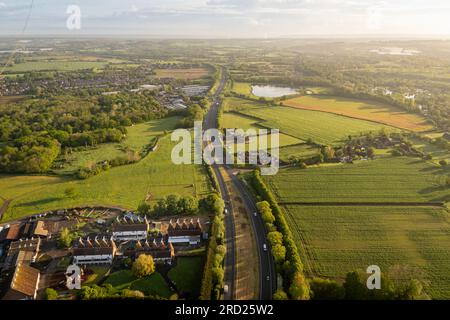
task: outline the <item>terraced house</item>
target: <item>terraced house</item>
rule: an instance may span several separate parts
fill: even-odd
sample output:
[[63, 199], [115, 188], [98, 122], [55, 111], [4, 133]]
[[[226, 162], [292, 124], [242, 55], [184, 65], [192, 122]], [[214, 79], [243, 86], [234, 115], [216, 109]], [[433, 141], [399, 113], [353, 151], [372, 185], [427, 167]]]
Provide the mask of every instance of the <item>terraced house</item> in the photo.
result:
[[204, 234], [200, 219], [186, 219], [182, 220], [178, 219], [176, 221], [170, 220], [168, 230], [169, 241], [175, 245], [200, 245], [201, 241]]
[[117, 218], [115, 223], [112, 228], [113, 239], [117, 241], [142, 240], [146, 239], [149, 229], [149, 223], [146, 217], [142, 218], [138, 218], [136, 219], [123, 217], [123, 219]]
[[138, 257], [142, 254], [151, 255], [153, 259], [156, 263], [164, 263], [171, 264], [175, 255], [174, 248], [168, 237], [160, 234], [156, 237], [151, 237], [145, 240], [140, 240], [134, 241], [130, 243], [129, 247], [124, 250], [124, 254], [134, 259]]
[[77, 245], [72, 251], [73, 255], [73, 263], [75, 264], [84, 266], [85, 265], [108, 264], [112, 264], [117, 248], [115, 243], [112, 238], [108, 239], [105, 236], [100, 239], [97, 237], [90, 239], [89, 237], [85, 239], [79, 238]]

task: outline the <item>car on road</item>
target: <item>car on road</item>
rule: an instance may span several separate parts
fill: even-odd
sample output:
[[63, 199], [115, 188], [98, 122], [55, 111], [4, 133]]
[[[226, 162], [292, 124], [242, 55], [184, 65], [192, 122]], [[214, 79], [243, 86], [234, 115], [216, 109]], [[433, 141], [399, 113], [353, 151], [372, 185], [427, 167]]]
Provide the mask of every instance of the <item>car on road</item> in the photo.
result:
[[224, 285], [223, 289], [223, 293], [226, 294], [228, 294], [229, 289], [228, 285]]
[[266, 276], [266, 280], [269, 281], [270, 281], [270, 276]]
[[257, 212], [254, 212], [253, 214], [256, 218], [257, 216]]
[[263, 250], [266, 251], [267, 251], [267, 245], [265, 244], [263, 244]]

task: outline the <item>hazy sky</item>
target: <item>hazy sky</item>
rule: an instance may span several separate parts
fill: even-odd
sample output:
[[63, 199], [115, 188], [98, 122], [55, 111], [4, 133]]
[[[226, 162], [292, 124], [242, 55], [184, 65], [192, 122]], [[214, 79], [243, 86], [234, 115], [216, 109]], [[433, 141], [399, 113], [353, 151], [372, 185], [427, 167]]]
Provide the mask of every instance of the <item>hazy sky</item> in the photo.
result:
[[[0, 35], [21, 34], [29, 12], [31, 12], [25, 35], [38, 34], [62, 34], [111, 35], [128, 34], [162, 36], [205, 37], [269, 37], [315, 35], [450, 35], [450, 0], [393, 0], [389, 1], [365, 0], [68, 0], [0, 0]], [[67, 30], [66, 23], [68, 16], [66, 12], [68, 5], [78, 5], [81, 10], [81, 30]], [[31, 11], [29, 6], [33, 2]]]

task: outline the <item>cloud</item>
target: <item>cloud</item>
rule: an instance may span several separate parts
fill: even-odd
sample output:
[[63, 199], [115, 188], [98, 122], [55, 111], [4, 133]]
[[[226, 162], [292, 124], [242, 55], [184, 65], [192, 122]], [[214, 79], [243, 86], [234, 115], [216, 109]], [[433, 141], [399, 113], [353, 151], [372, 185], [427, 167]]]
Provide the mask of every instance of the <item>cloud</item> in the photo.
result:
[[133, 4], [132, 3], [130, 10], [132, 12], [138, 12], [139, 10], [137, 6]]
[[[271, 36], [309, 34], [402, 33], [409, 33], [430, 31], [439, 32], [449, 32], [450, 26], [447, 21], [450, 13], [450, 1], [445, 0], [270, 0], [92, 0], [40, 0], [35, 2], [28, 30], [39, 33], [56, 33], [65, 31], [66, 7], [68, 3], [76, 2], [81, 7], [83, 15], [83, 32], [88, 34], [115, 33], [130, 33], [187, 34], [193, 37], [207, 34], [211, 37], [223, 35], [231, 36], [249, 37], [267, 34]], [[0, 34], [9, 34], [13, 30], [20, 30], [29, 9], [30, 0], [0, 0]]]

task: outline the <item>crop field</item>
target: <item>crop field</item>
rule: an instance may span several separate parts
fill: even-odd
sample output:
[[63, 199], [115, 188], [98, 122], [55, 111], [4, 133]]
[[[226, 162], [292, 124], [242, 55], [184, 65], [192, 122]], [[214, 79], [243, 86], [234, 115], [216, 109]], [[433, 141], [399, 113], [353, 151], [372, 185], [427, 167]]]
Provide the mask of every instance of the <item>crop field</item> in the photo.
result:
[[339, 203], [352, 202], [399, 203], [411, 202], [412, 203], [441, 202], [450, 200], [450, 193], [448, 188], [442, 186], [442, 179], [447, 176], [448, 170], [421, 160], [403, 157], [395, 158], [391, 157], [356, 163], [352, 165], [336, 165], [310, 168], [303, 170], [296, 168], [283, 169], [275, 176], [265, 178], [280, 202], [300, 202], [313, 203], [334, 202]]
[[248, 129], [262, 129], [262, 127], [258, 125], [258, 120], [254, 118], [243, 115], [238, 113], [232, 112], [227, 112], [222, 115], [222, 127], [225, 128], [238, 128], [247, 130]]
[[283, 105], [289, 106], [306, 110], [321, 111], [344, 116], [376, 122], [402, 129], [418, 132], [429, 130], [433, 127], [426, 119], [418, 115], [406, 112], [400, 109], [384, 104], [376, 102], [336, 97], [318, 96], [305, 96], [283, 101]]
[[257, 108], [261, 107], [265, 105], [263, 102], [260, 102], [244, 99], [232, 97], [227, 97], [226, 99], [225, 97], [223, 104], [225, 113], [226, 112], [237, 111], [237, 112], [250, 109]]
[[316, 147], [303, 143], [304, 144], [299, 144], [290, 146], [286, 146], [282, 148], [280, 148], [280, 159], [283, 161], [288, 161], [291, 156], [302, 159], [308, 159], [317, 155], [320, 153], [320, 149]]
[[[118, 167], [85, 180], [78, 180], [61, 177], [55, 177], [20, 175], [11, 176], [5, 175], [0, 176], [0, 196], [13, 200], [2, 220], [10, 220], [32, 214], [52, 210], [76, 206], [93, 205], [109, 205], [123, 207], [129, 209], [136, 209], [140, 202], [146, 199], [154, 201], [166, 195], [174, 193], [181, 195], [190, 195], [200, 197], [207, 195], [211, 190], [210, 183], [202, 165], [172, 165], [171, 154], [174, 144], [170, 140], [170, 136], [160, 139], [159, 148], [136, 164]], [[76, 195], [72, 197], [66, 197], [64, 191], [69, 187], [75, 189]]]
[[251, 108], [239, 111], [244, 114], [261, 119], [260, 125], [269, 128], [278, 129], [283, 133], [293, 136], [301, 140], [306, 141], [310, 139], [319, 144], [330, 145], [336, 145], [347, 139], [349, 135], [355, 136], [362, 133], [373, 132], [377, 132], [384, 128], [390, 131], [395, 129], [384, 125], [357, 119], [354, 119], [328, 113], [298, 109], [287, 107], [261, 107], [259, 108]]
[[400, 266], [419, 269], [425, 283], [427, 293], [437, 299], [450, 298], [450, 229], [450, 215], [444, 209], [425, 207], [358, 207], [308, 206], [291, 205], [283, 207], [287, 214], [287, 218], [297, 244], [308, 276], [318, 276], [343, 280], [347, 272], [360, 269], [364, 270], [370, 265], [377, 264], [383, 271], [387, 271], [394, 266]]
[[157, 79], [158, 78], [171, 78], [183, 80], [191, 80], [200, 79], [210, 75], [210, 71], [208, 69], [204, 68], [195, 68], [185, 69], [179, 68], [181, 69], [157, 69], [155, 70]]
[[29, 62], [20, 63], [9, 67], [5, 68], [5, 72], [14, 73], [18, 73], [34, 71], [71, 71], [87, 69], [98, 68], [102, 68], [108, 64], [107, 62], [80, 61], [45, 61], [33, 62], [29, 61]]
[[126, 154], [126, 150], [132, 150], [139, 153], [157, 137], [163, 135], [165, 131], [169, 131], [174, 130], [179, 119], [178, 117], [171, 117], [135, 125], [127, 128], [128, 133], [124, 141], [116, 143], [101, 144], [94, 148], [89, 148], [85, 150], [78, 150], [66, 156], [62, 154], [63, 162], [58, 162], [58, 165], [62, 163], [63, 168], [58, 168], [54, 170], [56, 173], [63, 174], [72, 173], [81, 167], [85, 167], [106, 160], [111, 160], [119, 156], [122, 156]]

